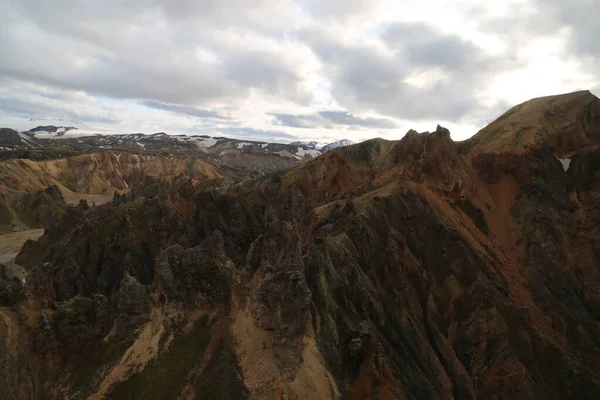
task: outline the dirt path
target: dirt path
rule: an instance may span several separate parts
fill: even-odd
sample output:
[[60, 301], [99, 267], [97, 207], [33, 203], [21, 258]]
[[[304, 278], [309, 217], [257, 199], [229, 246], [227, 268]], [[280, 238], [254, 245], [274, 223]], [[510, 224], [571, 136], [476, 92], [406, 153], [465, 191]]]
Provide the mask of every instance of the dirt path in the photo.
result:
[[0, 235], [0, 263], [2, 258], [11, 258], [15, 256], [21, 249], [24, 243], [29, 239], [37, 240], [43, 233], [45, 229], [33, 229], [31, 230], [27, 230], [16, 232], [9, 233]]
[[97, 195], [91, 194], [87, 194], [72, 192], [68, 192], [65, 190], [63, 190], [63, 196], [67, 204], [72, 205], [78, 205], [79, 201], [83, 199], [87, 201], [88, 205], [92, 206], [92, 203], [99, 205], [106, 203], [112, 200], [113, 195], [103, 195], [99, 194]]

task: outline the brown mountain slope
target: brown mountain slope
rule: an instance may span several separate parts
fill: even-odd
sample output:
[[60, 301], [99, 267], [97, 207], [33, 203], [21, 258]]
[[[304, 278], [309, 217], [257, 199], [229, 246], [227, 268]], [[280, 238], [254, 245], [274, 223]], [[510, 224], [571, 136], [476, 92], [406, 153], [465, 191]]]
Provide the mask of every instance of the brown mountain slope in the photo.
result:
[[568, 94], [544, 97], [533, 99], [512, 108], [471, 138], [459, 144], [462, 151], [476, 154], [481, 153], [521, 153], [540, 149], [545, 146], [549, 147], [554, 154], [564, 156], [576, 151], [582, 151], [600, 146], [600, 100], [587, 90]]
[[[157, 177], [169, 180], [179, 176], [185, 176], [197, 182], [223, 182], [236, 176], [226, 168], [219, 168], [210, 164], [195, 156], [159, 154], [138, 154], [114, 152], [100, 152], [46, 161], [34, 161], [26, 159], [16, 159], [0, 162], [0, 232], [33, 228], [46, 227], [54, 214], [63, 214], [67, 204], [77, 204], [82, 200], [98, 205], [110, 200], [113, 194], [127, 192], [134, 186], [144, 181], [146, 177]], [[52, 187], [57, 191], [48, 191]]]
[[5, 188], [26, 192], [41, 190], [51, 185], [56, 185], [68, 194], [69, 191], [90, 194], [102, 194], [127, 191], [129, 187], [149, 176], [170, 179], [180, 175], [187, 175], [196, 180], [224, 179], [222, 174], [213, 166], [196, 157], [188, 156], [138, 154], [112, 152], [100, 152], [54, 160], [37, 162], [25, 159], [10, 160], [0, 163], [0, 184]]
[[[375, 140], [328, 152], [317, 159], [234, 185], [208, 189], [186, 178], [166, 182], [148, 179], [136, 190], [95, 209], [72, 208], [36, 242], [28, 242], [16, 260], [29, 270], [25, 285], [3, 274], [0, 284], [0, 356], [0, 392], [6, 398], [124, 398], [380, 399], [531, 399], [598, 398], [600, 394], [600, 271], [600, 149], [591, 147], [561, 147], [571, 158], [567, 170], [548, 146], [498, 154], [471, 149], [474, 156], [463, 156], [444, 127], [430, 133], [411, 132], [398, 142]], [[568, 114], [583, 118], [572, 126], [585, 126], [585, 113], [573, 109]]]

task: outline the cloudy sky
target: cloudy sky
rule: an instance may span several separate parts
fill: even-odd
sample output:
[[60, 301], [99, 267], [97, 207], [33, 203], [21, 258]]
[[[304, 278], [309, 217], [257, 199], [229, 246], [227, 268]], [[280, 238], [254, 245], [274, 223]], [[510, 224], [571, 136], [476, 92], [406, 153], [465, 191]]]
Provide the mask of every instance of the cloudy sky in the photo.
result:
[[467, 138], [511, 106], [533, 97], [587, 89], [600, 95], [600, 20], [597, 16], [600, 0], [573, 0], [565, 3], [553, 0], [456, 1], [428, 0], [177, 0], [0, 0], [0, 126], [20, 126], [30, 118], [64, 118], [80, 121], [96, 129], [117, 132], [145, 132], [194, 133], [273, 141], [350, 139], [356, 141], [376, 137], [398, 139], [409, 129], [433, 130], [438, 123], [450, 128], [455, 140]]

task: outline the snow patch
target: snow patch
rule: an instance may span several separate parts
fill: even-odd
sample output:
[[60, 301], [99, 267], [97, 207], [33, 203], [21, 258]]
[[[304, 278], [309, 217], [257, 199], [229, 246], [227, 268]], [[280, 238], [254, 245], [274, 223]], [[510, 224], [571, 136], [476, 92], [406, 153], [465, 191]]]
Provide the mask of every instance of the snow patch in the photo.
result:
[[317, 150], [310, 149], [308, 150], [303, 149], [305, 148], [299, 147], [297, 149], [296, 155], [302, 157], [309, 156], [312, 158], [319, 156], [321, 153]]
[[203, 139], [199, 139], [199, 144], [202, 146], [206, 148], [209, 148], [217, 144], [217, 140], [213, 138], [209, 138], [207, 139], [201, 138]]
[[347, 139], [342, 139], [342, 140], [331, 143], [325, 146], [320, 149], [322, 152], [329, 150], [335, 149], [341, 147], [345, 147], [353, 144], [355, 143]]
[[18, 134], [25, 144], [32, 146], [35, 146], [35, 144], [31, 142], [31, 138], [23, 133], [19, 132]]
[[558, 159], [561, 163], [563, 167], [563, 169], [566, 173], [568, 170], [571, 162], [571, 158], [558, 158]]
[[121, 154], [114, 154], [115, 157], [118, 163], [121, 164], [120, 161]]
[[299, 159], [301, 158], [297, 156], [286, 150], [282, 150], [276, 153], [280, 155], [282, 155], [281, 156]]
[[[98, 131], [86, 130], [82, 130], [76, 129], [78, 130], [70, 130], [59, 136], [55, 133], [39, 130], [41, 131], [35, 131], [32, 133], [36, 139], [68, 139], [86, 137], [94, 136], [98, 134]], [[63, 132], [59, 131], [58, 133]]]
[[261, 146], [263, 149], [267, 147], [269, 144], [270, 143], [264, 143], [262, 144], [261, 145]]
[[241, 142], [237, 144], [238, 149], [241, 149], [245, 147], [246, 146], [252, 145], [251, 143], [245, 142]]
[[45, 131], [36, 131], [32, 134], [36, 137], [34, 138], [43, 139], [54, 139], [56, 136], [56, 134]]

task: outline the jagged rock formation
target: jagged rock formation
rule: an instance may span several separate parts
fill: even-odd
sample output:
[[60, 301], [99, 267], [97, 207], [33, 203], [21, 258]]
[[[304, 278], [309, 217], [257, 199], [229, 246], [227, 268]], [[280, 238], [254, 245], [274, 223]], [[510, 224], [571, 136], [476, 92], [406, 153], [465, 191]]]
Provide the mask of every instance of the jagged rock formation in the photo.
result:
[[[600, 177], [600, 150], [593, 138], [600, 130], [595, 111], [600, 101], [583, 93], [535, 100], [533, 115], [503, 116], [468, 142], [454, 143], [445, 127], [430, 133], [410, 132], [400, 141], [373, 140], [334, 150], [291, 168], [230, 185], [206, 187], [185, 177], [165, 182], [152, 179], [101, 207], [73, 207], [36, 242], [28, 242], [16, 260], [30, 271], [22, 291], [2, 277], [0, 291], [5, 306], [0, 311], [0, 358], [0, 392], [6, 399], [41, 398], [151, 398], [353, 399], [598, 398], [600, 391], [600, 291]], [[535, 130], [501, 126], [554, 113], [565, 118], [548, 119]], [[561, 132], [581, 139], [560, 138]]]

